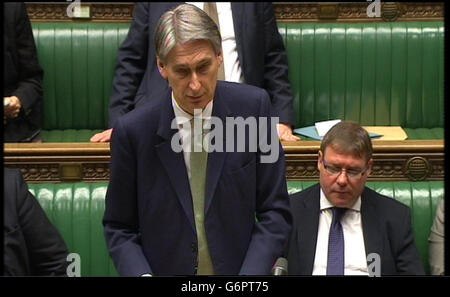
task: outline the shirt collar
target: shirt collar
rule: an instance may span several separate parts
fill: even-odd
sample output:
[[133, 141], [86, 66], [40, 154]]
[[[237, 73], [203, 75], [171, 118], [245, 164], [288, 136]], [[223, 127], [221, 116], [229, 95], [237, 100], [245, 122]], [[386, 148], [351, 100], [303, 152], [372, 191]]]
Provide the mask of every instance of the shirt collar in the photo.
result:
[[[326, 197], [321, 187], [320, 190], [320, 211], [334, 207], [334, 205], [330, 203], [330, 202]], [[360, 195], [352, 207], [348, 208], [359, 212], [360, 212], [361, 206], [361, 197]]]
[[[182, 125], [191, 120], [194, 116], [188, 113], [181, 108], [174, 97], [173, 91], [172, 93], [172, 104], [177, 122], [178, 125]], [[195, 117], [200, 117], [204, 120], [210, 120], [212, 114], [213, 102], [215, 100], [211, 100], [205, 107], [202, 111], [200, 115], [195, 115]]]

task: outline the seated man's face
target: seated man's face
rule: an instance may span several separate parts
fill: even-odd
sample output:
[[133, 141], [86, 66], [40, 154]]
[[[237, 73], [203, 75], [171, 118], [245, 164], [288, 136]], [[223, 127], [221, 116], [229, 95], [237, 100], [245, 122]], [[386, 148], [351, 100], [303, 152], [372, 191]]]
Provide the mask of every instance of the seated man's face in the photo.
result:
[[330, 146], [325, 149], [324, 155], [319, 151], [318, 165], [318, 169], [320, 172], [320, 184], [323, 191], [330, 203], [337, 207], [351, 208], [361, 194], [364, 188], [368, 176], [370, 172], [373, 161], [371, 158], [367, 163], [365, 158], [360, 158], [350, 155], [340, 153], [332, 147]]
[[209, 41], [204, 40], [200, 40], [180, 45], [176, 45], [169, 53], [166, 60], [166, 64], [162, 63], [158, 58], [158, 66], [163, 77], [169, 81], [169, 84], [172, 88], [176, 101], [184, 111], [193, 114], [195, 109], [203, 109], [213, 98], [215, 92], [217, 81], [217, 74], [222, 58], [221, 54], [216, 55], [212, 45]]

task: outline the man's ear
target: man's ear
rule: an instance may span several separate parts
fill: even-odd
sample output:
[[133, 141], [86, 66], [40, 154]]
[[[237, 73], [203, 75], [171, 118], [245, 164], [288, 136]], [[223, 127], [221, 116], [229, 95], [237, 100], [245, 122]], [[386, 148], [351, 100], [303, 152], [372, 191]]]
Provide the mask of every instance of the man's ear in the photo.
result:
[[163, 62], [158, 58], [157, 59], [157, 66], [159, 71], [161, 75], [164, 79], [167, 79], [168, 75], [167, 76], [167, 71]]
[[318, 152], [318, 156], [317, 167], [320, 172], [320, 164], [322, 160], [323, 156], [322, 152], [319, 150]]
[[218, 53], [217, 57], [219, 64], [219, 65], [223, 63], [223, 50], [222, 50]]
[[373, 163], [373, 159], [371, 158], [368, 162], [368, 168], [367, 175], [370, 175], [372, 170]]

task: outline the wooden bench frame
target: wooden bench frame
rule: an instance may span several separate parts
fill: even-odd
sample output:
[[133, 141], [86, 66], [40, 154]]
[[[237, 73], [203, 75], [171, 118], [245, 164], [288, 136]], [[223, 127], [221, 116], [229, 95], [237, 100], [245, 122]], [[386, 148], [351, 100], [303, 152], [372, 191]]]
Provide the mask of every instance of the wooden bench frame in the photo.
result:
[[[36, 183], [79, 181], [90, 182], [109, 181], [110, 148], [108, 143], [5, 143], [4, 148], [4, 167], [21, 168], [26, 181]], [[382, 141], [373, 141], [374, 152], [373, 156], [375, 163], [368, 181], [400, 181], [404, 180], [419, 181], [444, 180], [444, 140], [424, 140]], [[320, 141], [301, 141], [292, 143], [283, 143], [286, 160], [286, 176], [288, 180], [318, 180], [317, 161], [317, 155], [320, 145]]]

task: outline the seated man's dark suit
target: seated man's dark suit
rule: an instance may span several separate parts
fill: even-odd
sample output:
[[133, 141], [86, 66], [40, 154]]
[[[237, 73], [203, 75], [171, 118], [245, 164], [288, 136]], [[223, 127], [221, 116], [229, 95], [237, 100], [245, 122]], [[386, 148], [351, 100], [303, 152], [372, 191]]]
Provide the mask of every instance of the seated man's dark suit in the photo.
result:
[[[104, 224], [108, 248], [120, 275], [137, 276], [147, 273], [158, 275], [191, 275], [195, 273], [197, 254], [197, 240], [189, 181], [182, 151], [176, 154], [171, 147], [171, 139], [178, 129], [171, 129], [171, 122], [175, 118], [171, 98], [171, 88], [147, 104], [121, 117], [114, 127], [111, 145], [112, 158], [110, 183], [107, 191]], [[261, 152], [209, 152], [208, 157], [205, 202], [205, 228], [215, 273], [221, 275], [254, 274], [269, 274], [272, 266], [286, 247], [292, 220], [290, 212], [285, 176], [284, 154], [277, 138], [279, 157], [275, 163], [260, 163]], [[215, 92], [212, 115], [221, 119], [224, 124], [226, 117], [270, 117], [270, 101], [265, 90], [246, 85], [219, 81]], [[224, 143], [230, 140], [224, 132]], [[243, 96], [252, 100], [241, 100]], [[234, 143], [238, 137], [235, 132]]]
[[[232, 3], [231, 5], [238, 57], [246, 84], [263, 88], [269, 93], [275, 115], [280, 118], [279, 123], [294, 124], [293, 98], [288, 77], [288, 66], [287, 57], [282, 39], [279, 33], [271, 3]], [[117, 65], [113, 82], [113, 91], [110, 99], [109, 114], [109, 126], [113, 126], [118, 117], [140, 106], [153, 99], [155, 95], [168, 88], [167, 81], [162, 78], [157, 68], [154, 42], [156, 25], [162, 14], [184, 2], [169, 2], [165, 3], [137, 3], [134, 12], [134, 20], [131, 26], [127, 37], [118, 50]]]
[[[366, 256], [372, 253], [380, 254], [381, 266], [381, 275], [423, 275], [424, 271], [422, 263], [414, 243], [413, 232], [411, 226], [411, 216], [409, 208], [405, 205], [391, 198], [379, 194], [366, 186], [361, 195], [361, 216]], [[317, 241], [320, 210], [320, 185], [318, 184], [292, 195], [290, 200], [292, 212], [294, 219], [294, 225], [289, 245], [288, 261], [289, 265], [289, 275], [312, 275]]]
[[58, 231], [51, 223], [37, 200], [28, 190], [27, 185], [23, 179], [22, 175], [18, 169], [10, 169], [4, 168], [4, 275], [15, 276], [65, 276], [68, 263], [66, 260], [68, 253], [67, 247]]

